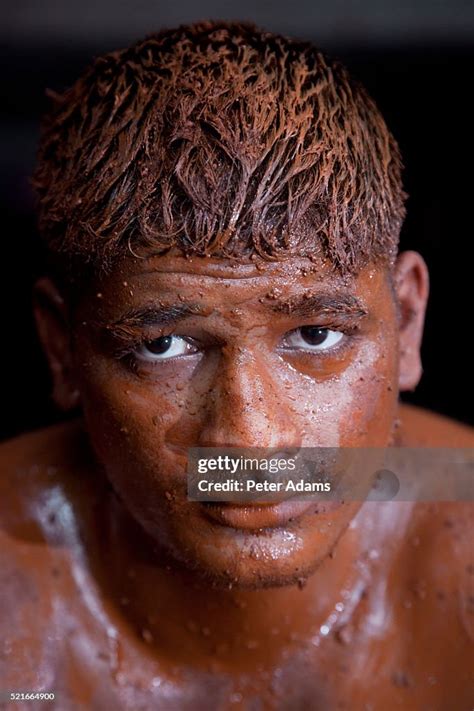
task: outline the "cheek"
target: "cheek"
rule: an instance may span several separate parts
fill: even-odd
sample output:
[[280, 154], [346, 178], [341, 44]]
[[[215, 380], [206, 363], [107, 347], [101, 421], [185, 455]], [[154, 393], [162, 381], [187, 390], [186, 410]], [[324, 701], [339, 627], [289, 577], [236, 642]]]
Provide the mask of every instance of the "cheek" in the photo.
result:
[[81, 371], [79, 384], [83, 406], [88, 422], [94, 423], [94, 432], [102, 431], [116, 434], [120, 440], [143, 438], [150, 441], [147, 445], [159, 444], [163, 434], [182, 414], [185, 404], [182, 381], [182, 373], [178, 374], [168, 368], [164, 376], [160, 378], [140, 377], [135, 375], [119, 362], [97, 356], [92, 356], [88, 359], [82, 359], [85, 364]]
[[90, 439], [98, 460], [104, 468], [108, 479], [132, 516], [152, 537], [163, 548], [179, 555], [176, 546], [180, 527], [187, 529], [186, 512], [188, 508], [186, 485], [186, 453], [169, 450], [164, 441], [167, 427], [171, 427], [180, 411], [169, 395], [168, 388], [133, 383], [109, 372], [108, 377], [100, 377], [100, 367], [94, 377], [83, 382], [84, 416]]
[[397, 368], [396, 351], [386, 339], [382, 342], [372, 341], [363, 344], [350, 364], [331, 377], [321, 380], [307, 375], [295, 374], [290, 378], [291, 386], [290, 394], [299, 403], [298, 410], [301, 426], [304, 431], [304, 446], [322, 446], [326, 447], [347, 446], [386, 446], [389, 442], [396, 413], [397, 401], [396, 378]]
[[396, 389], [397, 371], [396, 350], [384, 339], [379, 342], [367, 344], [358, 358], [346, 372], [344, 378], [343, 391], [351, 394], [346, 399], [346, 408], [349, 418], [341, 420], [343, 425], [341, 446], [385, 446], [389, 443], [396, 414], [398, 394]]
[[82, 371], [80, 385], [85, 422], [94, 449], [115, 487], [127, 501], [139, 501], [144, 508], [156, 509], [157, 503], [161, 508], [167, 489], [174, 489], [185, 481], [186, 452], [172, 452], [164, 446], [166, 433], [181, 416], [183, 407], [177, 385], [172, 377], [161, 382], [141, 380], [128, 374], [124, 368], [103, 358], [91, 358], [87, 367]]

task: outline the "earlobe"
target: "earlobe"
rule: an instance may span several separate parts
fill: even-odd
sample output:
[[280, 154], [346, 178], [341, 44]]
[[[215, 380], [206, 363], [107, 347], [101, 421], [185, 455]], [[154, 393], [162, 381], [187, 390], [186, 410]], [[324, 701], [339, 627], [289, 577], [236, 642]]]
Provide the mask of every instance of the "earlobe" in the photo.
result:
[[399, 310], [399, 391], [413, 390], [418, 384], [422, 374], [422, 367], [420, 351], [423, 333], [424, 322], [429, 290], [429, 278], [427, 266], [420, 254], [413, 251], [409, 251], [399, 254], [395, 268], [395, 287]]
[[49, 278], [41, 278], [35, 285], [33, 295], [33, 307], [38, 335], [48, 362], [53, 384], [53, 399], [55, 403], [61, 410], [68, 411], [78, 406], [79, 402], [79, 391], [74, 381], [73, 372], [73, 362], [68, 324], [66, 304], [62, 295], [54, 283]]

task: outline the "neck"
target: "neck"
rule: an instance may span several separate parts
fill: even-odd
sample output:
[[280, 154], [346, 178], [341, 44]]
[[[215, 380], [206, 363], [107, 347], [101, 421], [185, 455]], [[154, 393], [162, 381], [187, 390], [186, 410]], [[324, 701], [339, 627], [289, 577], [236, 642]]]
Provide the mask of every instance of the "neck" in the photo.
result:
[[167, 560], [154, 550], [149, 540], [114, 496], [108, 496], [107, 503], [108, 536], [101, 536], [102, 564], [108, 588], [127, 623], [131, 624], [142, 641], [162, 659], [166, 658], [171, 664], [187, 664], [212, 670], [233, 671], [271, 667], [304, 645], [318, 646], [322, 638], [353, 615], [371, 577], [370, 565], [378, 560], [368, 539], [373, 541], [374, 528], [380, 528], [380, 506], [361, 512], [340, 539], [333, 552], [307, 580], [283, 587], [252, 590], [219, 587]]

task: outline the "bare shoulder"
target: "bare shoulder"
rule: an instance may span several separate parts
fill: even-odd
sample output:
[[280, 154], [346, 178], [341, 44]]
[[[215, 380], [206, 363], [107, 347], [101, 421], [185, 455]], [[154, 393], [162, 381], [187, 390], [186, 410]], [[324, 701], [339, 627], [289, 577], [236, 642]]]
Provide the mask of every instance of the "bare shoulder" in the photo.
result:
[[28, 545], [35, 545], [39, 554], [42, 543], [47, 544], [49, 526], [59, 511], [61, 504], [70, 499], [69, 490], [82, 455], [81, 440], [83, 436], [79, 422], [75, 421], [54, 426], [19, 436], [0, 445], [0, 550], [6, 559], [27, 550]]
[[466, 425], [436, 413], [407, 404], [402, 404], [399, 411], [400, 415], [400, 435], [401, 443], [405, 446], [444, 447], [460, 447], [464, 448], [474, 447], [474, 429]]
[[[419, 502], [415, 508], [414, 522], [433, 554], [433, 560], [444, 561], [441, 567], [446, 571], [457, 566], [465, 573], [466, 567], [474, 563], [473, 556], [472, 541], [474, 533], [474, 500], [453, 500], [451, 501]], [[474, 429], [468, 426], [438, 414], [412, 406], [402, 405], [400, 409], [401, 444], [410, 447], [459, 448], [464, 450], [474, 448]], [[474, 583], [474, 579], [468, 578], [469, 582]], [[429, 557], [425, 559], [429, 563]]]
[[[87, 477], [82, 476], [85, 448], [81, 425], [77, 421], [25, 434], [0, 445], [0, 554], [2, 565], [0, 571], [0, 636], [12, 653], [0, 659], [0, 677], [12, 688], [38, 688], [38, 674], [49, 673], [43, 662], [47, 656], [52, 659], [57, 652], [57, 615], [74, 586], [71, 562], [82, 547], [80, 520], [87, 520], [80, 515], [81, 510], [90, 509], [91, 496], [85, 483]], [[49, 651], [44, 647], [51, 643], [52, 647]]]
[[[437, 651], [432, 649], [432, 639], [436, 637], [445, 648], [450, 667], [448, 677], [459, 680], [468, 685], [469, 671], [474, 655], [474, 554], [472, 543], [474, 536], [474, 501], [465, 500], [417, 502], [413, 509], [410, 531], [406, 538], [400, 583], [404, 590], [403, 603], [406, 607], [401, 614], [410, 618], [410, 624], [423, 644], [424, 654], [436, 656]], [[402, 445], [412, 447], [456, 447], [467, 449], [474, 447], [474, 430], [468, 426], [432, 412], [403, 404], [400, 408], [400, 441]]]
[[39, 467], [59, 460], [63, 463], [69, 459], [71, 454], [71, 446], [80, 435], [81, 427], [79, 420], [75, 420], [71, 422], [62, 423], [24, 434], [0, 443], [0, 468], [2, 480], [13, 469], [38, 466]]
[[[69, 502], [77, 497], [78, 472], [84, 474], [87, 469], [87, 459], [89, 450], [80, 420], [64, 423], [19, 436], [0, 445], [0, 542], [17, 537], [22, 538], [22, 530], [26, 539], [30, 536], [44, 537], [48, 516], [51, 521], [59, 511], [61, 503]], [[80, 477], [81, 490], [86, 492], [87, 488], [84, 475]]]
[[[460, 700], [472, 698], [472, 686], [471, 672], [474, 655], [474, 552], [472, 544], [474, 537], [474, 501], [438, 501], [420, 502], [414, 505], [411, 521], [397, 575], [400, 594], [399, 624], [411, 628], [419, 651], [416, 655], [415, 667], [421, 663], [420, 674], [428, 668], [437, 670], [432, 679], [438, 679], [441, 694], [458, 694]], [[458, 447], [464, 449], [474, 447], [474, 432], [472, 428], [440, 415], [416, 407], [402, 405], [400, 409], [400, 441], [402, 445], [412, 447]], [[442, 666], [438, 662], [441, 647], [444, 654]]]
[[[466, 582], [473, 583], [474, 579], [468, 575], [466, 579], [465, 573], [472, 570], [473, 556], [472, 542], [474, 534], [474, 501], [465, 499], [444, 501], [421, 501], [415, 505], [413, 522], [417, 532], [415, 538], [424, 541], [423, 551], [431, 551], [432, 555], [425, 556], [424, 563], [430, 566], [434, 560], [438, 568], [446, 573], [462, 570], [462, 576]], [[454, 448], [458, 447], [463, 450], [474, 448], [474, 429], [468, 426], [433, 412], [404, 404], [400, 408], [400, 443], [404, 446], [413, 447]]]

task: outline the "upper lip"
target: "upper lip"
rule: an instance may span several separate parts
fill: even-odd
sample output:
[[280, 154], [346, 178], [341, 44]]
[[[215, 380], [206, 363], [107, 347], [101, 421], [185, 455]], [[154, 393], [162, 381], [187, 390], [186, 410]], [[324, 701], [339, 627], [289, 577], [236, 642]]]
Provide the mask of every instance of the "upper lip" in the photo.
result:
[[221, 524], [232, 528], [253, 530], [257, 529], [278, 527], [300, 517], [309, 508], [315, 505], [315, 501], [295, 501], [290, 498], [276, 503], [258, 504], [254, 502], [250, 504], [234, 503], [225, 502], [221, 503], [205, 504], [204, 509], [206, 516]]

